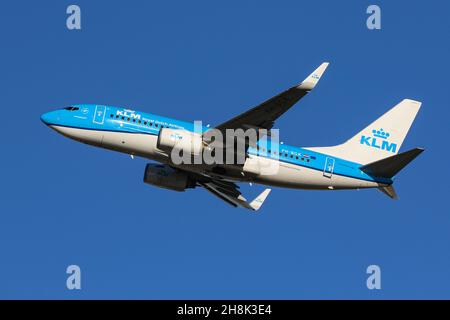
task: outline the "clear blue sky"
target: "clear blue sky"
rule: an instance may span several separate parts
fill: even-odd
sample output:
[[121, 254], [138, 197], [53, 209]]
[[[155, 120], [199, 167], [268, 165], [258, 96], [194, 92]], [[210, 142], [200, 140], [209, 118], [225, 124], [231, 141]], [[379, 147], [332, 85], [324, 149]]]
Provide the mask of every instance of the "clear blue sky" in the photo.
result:
[[[0, 16], [0, 73], [2, 124], [0, 243], [0, 298], [437, 298], [450, 298], [450, 232], [448, 142], [450, 128], [449, 59], [450, 3], [441, 1], [78, 1], [15, 1], [2, 4]], [[327, 192], [275, 189], [258, 215], [232, 208], [200, 189], [177, 193], [148, 186], [142, 183], [145, 160], [86, 146], [57, 135], [38, 120], [41, 113], [75, 103], [112, 104], [185, 120], [202, 120], [213, 125], [235, 116], [303, 79], [324, 60], [332, 63], [317, 88], [277, 122], [283, 142], [300, 146], [332, 145], [344, 141], [405, 97], [423, 101], [423, 105], [402, 150], [422, 145], [427, 151], [399, 175], [396, 186], [401, 200], [394, 202], [376, 190]], [[77, 292], [66, 290], [66, 266], [77, 263], [82, 269], [82, 290]], [[370, 32], [366, 27], [366, 7], [376, 2], [382, 9], [382, 30]], [[82, 9], [82, 31], [66, 30], [66, 7], [75, 2]], [[382, 291], [369, 291], [366, 287], [366, 268], [373, 263], [382, 267]], [[250, 198], [261, 190], [262, 186], [244, 187]]]

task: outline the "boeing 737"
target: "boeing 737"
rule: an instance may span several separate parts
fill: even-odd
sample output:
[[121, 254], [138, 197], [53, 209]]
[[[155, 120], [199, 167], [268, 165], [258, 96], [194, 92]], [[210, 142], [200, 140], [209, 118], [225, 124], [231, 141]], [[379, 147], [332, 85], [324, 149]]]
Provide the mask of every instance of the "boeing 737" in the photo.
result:
[[[210, 149], [213, 141], [207, 137], [213, 130], [224, 133], [228, 130], [271, 130], [275, 121], [315, 87], [329, 65], [325, 62], [302, 82], [240, 115], [214, 127], [201, 126], [200, 131], [194, 122], [186, 122], [120, 107], [89, 104], [78, 104], [42, 114], [41, 120], [48, 126], [64, 136], [86, 144], [145, 158], [157, 162], [146, 164], [143, 182], [156, 186], [177, 191], [183, 191], [189, 188], [202, 187], [232, 206], [258, 210], [272, 190], [266, 189], [252, 201], [247, 201], [239, 190], [239, 183], [254, 183], [271, 186], [301, 189], [329, 190], [377, 188], [391, 198], [398, 198], [392, 184], [398, 172], [424, 151], [420, 147], [399, 153], [402, 144], [421, 106], [420, 102], [407, 99], [402, 101], [357, 134], [340, 145], [325, 147], [296, 147], [276, 142], [262, 142], [272, 135], [270, 131], [264, 136], [258, 135], [255, 143], [244, 142], [243, 163], [178, 163], [173, 160], [173, 150], [178, 149], [190, 156], [194, 156], [192, 145], [201, 153]], [[277, 168], [266, 173], [265, 168]], [[231, 151], [238, 153], [234, 147]], [[227, 148], [227, 143], [221, 148]]]

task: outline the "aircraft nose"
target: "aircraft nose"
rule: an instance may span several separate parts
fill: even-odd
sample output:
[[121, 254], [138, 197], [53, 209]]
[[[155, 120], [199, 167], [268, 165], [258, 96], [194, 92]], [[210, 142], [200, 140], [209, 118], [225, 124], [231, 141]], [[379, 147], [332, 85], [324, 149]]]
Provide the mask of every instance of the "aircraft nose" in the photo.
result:
[[55, 111], [50, 111], [52, 112], [47, 112], [43, 114], [42, 114], [40, 118], [43, 123], [47, 125], [54, 124], [58, 119]]
[[48, 124], [49, 122], [49, 114], [47, 113], [43, 113], [45, 114], [42, 114], [40, 118], [41, 120], [44, 124]]

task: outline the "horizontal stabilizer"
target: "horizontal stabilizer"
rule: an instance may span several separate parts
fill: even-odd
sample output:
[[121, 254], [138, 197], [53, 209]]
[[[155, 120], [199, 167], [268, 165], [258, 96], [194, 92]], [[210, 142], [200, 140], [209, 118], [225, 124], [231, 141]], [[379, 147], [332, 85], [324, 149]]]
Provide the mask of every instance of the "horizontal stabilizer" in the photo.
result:
[[425, 150], [421, 148], [416, 148], [381, 160], [371, 163], [360, 167], [360, 170], [372, 176], [387, 178], [392, 178], [407, 165]]

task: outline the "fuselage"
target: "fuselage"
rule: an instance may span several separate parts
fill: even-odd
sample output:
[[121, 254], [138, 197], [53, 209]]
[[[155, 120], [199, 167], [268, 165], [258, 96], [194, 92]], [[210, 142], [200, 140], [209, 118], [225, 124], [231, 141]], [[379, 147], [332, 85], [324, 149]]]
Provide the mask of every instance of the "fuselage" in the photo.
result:
[[[215, 175], [234, 181], [249, 181], [262, 184], [282, 187], [304, 189], [347, 189], [370, 188], [391, 185], [392, 179], [373, 177], [360, 170], [361, 164], [313, 151], [307, 148], [296, 147], [284, 144], [263, 144], [258, 143], [257, 147], [248, 147], [248, 158], [243, 168], [232, 166], [222, 166], [223, 170], [216, 171], [213, 166], [200, 164], [180, 165], [180, 169], [202, 174]], [[194, 132], [194, 122], [187, 122], [118, 107], [99, 105], [81, 104], [45, 113], [40, 117], [43, 122], [61, 134], [72, 139], [91, 145], [149, 159], [166, 164], [173, 165], [168, 154], [157, 147], [158, 136], [162, 128], [176, 129]], [[269, 174], [251, 169], [253, 163], [274, 168]], [[207, 126], [200, 129], [206, 132]]]

